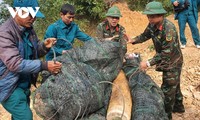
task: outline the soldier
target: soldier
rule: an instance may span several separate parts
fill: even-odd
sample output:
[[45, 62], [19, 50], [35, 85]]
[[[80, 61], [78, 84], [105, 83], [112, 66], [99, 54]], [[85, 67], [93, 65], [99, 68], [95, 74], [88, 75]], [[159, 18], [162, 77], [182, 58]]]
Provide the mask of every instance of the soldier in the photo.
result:
[[[128, 38], [126, 34], [125, 28], [119, 24], [118, 25], [121, 16], [122, 17], [121, 13], [118, 7], [116, 6], [112, 6], [114, 7], [109, 8], [106, 14], [106, 20], [101, 23], [98, 24], [96, 34], [97, 40], [102, 42], [107, 41], [119, 42], [122, 46], [123, 53], [118, 53], [125, 55], [125, 54], [127, 51], [127, 44]], [[125, 84], [121, 84], [120, 82], [122, 79], [124, 83], [128, 82], [128, 81], [125, 76], [122, 75], [126, 73], [124, 73], [121, 69], [117, 77], [115, 78], [114, 83], [120, 86]], [[118, 79], [120, 78], [121, 80]]]
[[100, 22], [98, 26], [97, 27], [96, 36], [98, 39], [99, 40], [111, 40], [117, 42], [121, 42], [121, 43], [123, 46], [126, 53], [126, 41], [128, 41], [128, 36], [126, 34], [125, 28], [119, 24], [118, 25], [120, 18], [121, 17], [122, 17], [121, 13], [118, 7], [116, 6], [114, 6], [110, 8], [109, 9], [106, 14], [106, 20], [101, 23]]
[[140, 35], [127, 42], [134, 44], [135, 44], [144, 42], [150, 39], [152, 39], [156, 52], [155, 56], [152, 58], [146, 61], [142, 61], [140, 64], [141, 69], [144, 70], [149, 67], [155, 65], [156, 65], [156, 71], [160, 71], [163, 72], [162, 83], [161, 88], [165, 96], [165, 101], [164, 99], [165, 106], [165, 110], [168, 115], [168, 118], [171, 120], [172, 118], [172, 112], [177, 112], [181, 113], [185, 111], [183, 103], [183, 96], [180, 89], [180, 78], [182, 67], [183, 62], [183, 58], [178, 39], [178, 35], [175, 27], [173, 23], [166, 19], [164, 16], [167, 12], [163, 8], [161, 3], [153, 1], [147, 4], [143, 14], [146, 14], [149, 21], [149, 23], [147, 27], [144, 32]]

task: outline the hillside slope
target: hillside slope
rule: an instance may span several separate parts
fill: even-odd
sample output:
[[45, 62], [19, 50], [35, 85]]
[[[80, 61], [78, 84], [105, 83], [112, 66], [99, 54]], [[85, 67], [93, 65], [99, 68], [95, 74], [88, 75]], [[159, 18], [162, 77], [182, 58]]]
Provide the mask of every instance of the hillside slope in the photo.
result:
[[[184, 114], [173, 114], [173, 120], [200, 120], [200, 67], [200, 49], [197, 49], [194, 45], [194, 41], [193, 43], [192, 37], [189, 26], [187, 24], [185, 33], [187, 38], [187, 45], [185, 49], [181, 49], [184, 57], [184, 63], [182, 71], [181, 80], [181, 87], [184, 97], [184, 103], [186, 111]], [[141, 12], [131, 11], [128, 8], [126, 3], [119, 3], [115, 5], [120, 8], [123, 17], [120, 20], [120, 24], [125, 27], [128, 35], [131, 36], [136, 36], [143, 32], [146, 27], [148, 23], [148, 20], [146, 16], [141, 14]], [[143, 60], [147, 60], [147, 59], [152, 57], [155, 53], [153, 52], [151, 48], [152, 44], [152, 40], [150, 40], [146, 42], [141, 44], [133, 45], [128, 44], [128, 52], [139, 52], [141, 55]], [[162, 82], [162, 75], [160, 72], [156, 72], [153, 67], [152, 69], [148, 69], [147, 72], [159, 86]], [[166, 18], [168, 19], [174, 23], [178, 31], [178, 25], [177, 21], [174, 20], [174, 15], [171, 15]], [[198, 25], [200, 25], [200, 21], [199, 20]]]
[[[184, 97], [184, 103], [186, 110], [187, 111], [183, 114], [173, 114], [173, 120], [200, 120], [200, 67], [200, 49], [197, 49], [194, 45], [188, 25], [187, 24], [186, 30], [186, 34], [188, 41], [186, 48], [182, 50], [184, 58], [184, 63], [181, 78], [181, 87]], [[126, 29], [128, 35], [133, 37], [134, 36], [138, 35], [143, 32], [148, 23], [146, 16], [141, 14], [141, 12], [133, 11], [129, 10], [127, 4], [125, 3], [114, 4], [120, 8], [123, 17], [120, 20], [120, 24], [124, 26]], [[150, 40], [145, 43], [136, 45], [128, 45], [128, 52], [139, 52], [144, 60], [145, 60], [152, 57], [155, 53], [151, 50], [152, 43]], [[158, 85], [162, 83], [161, 79], [162, 75], [161, 73], [157, 72], [152, 68], [147, 70], [147, 72]], [[0, 120], [10, 120], [10, 115], [3, 109], [1, 105], [0, 106]], [[174, 20], [173, 15], [166, 17], [175, 24], [178, 30], [178, 28], [177, 21]], [[34, 120], [41, 120], [38, 116], [34, 113]], [[200, 25], [200, 21], [199, 20], [198, 25]]]

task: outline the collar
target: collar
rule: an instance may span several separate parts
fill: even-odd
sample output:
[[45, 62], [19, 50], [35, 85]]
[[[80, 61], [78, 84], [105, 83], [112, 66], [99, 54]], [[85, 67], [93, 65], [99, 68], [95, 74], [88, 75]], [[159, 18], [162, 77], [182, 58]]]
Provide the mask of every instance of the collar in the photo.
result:
[[158, 28], [158, 30], [162, 31], [163, 29], [163, 24], [161, 24]]
[[63, 29], [65, 29], [68, 28], [66, 29], [73, 27], [71, 26], [75, 23], [73, 22], [72, 22], [68, 25], [63, 22], [61, 18], [58, 22], [59, 26]]
[[153, 30], [157, 30], [161, 31], [165, 28], [163, 28], [165, 21], [165, 19], [163, 19], [163, 20], [159, 27], [156, 26], [158, 25], [150, 25], [155, 29]]
[[165, 22], [166, 24], [166, 19], [164, 18], [162, 22], [158, 28], [158, 30], [162, 31], [164, 28]]
[[27, 29], [25, 27], [21, 26], [19, 26], [19, 30], [22, 32], [23, 32]]
[[[118, 32], [119, 32], [119, 25], [117, 24], [116, 28], [115, 26], [115, 31]], [[110, 28], [109, 24], [106, 25], [106, 30], [109, 30]]]
[[11, 21], [17, 29], [17, 30], [21, 36], [24, 32], [25, 31], [29, 31], [33, 29], [33, 27], [28, 28], [22, 27], [24, 26], [19, 26], [14, 19], [15, 18], [10, 18]]

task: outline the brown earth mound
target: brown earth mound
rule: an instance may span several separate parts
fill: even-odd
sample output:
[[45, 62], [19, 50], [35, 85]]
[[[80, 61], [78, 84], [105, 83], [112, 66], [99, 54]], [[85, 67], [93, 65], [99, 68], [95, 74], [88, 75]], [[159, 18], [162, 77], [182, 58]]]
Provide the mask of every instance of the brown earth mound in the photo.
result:
[[[200, 67], [200, 49], [197, 49], [194, 45], [188, 25], [186, 27], [186, 31], [185, 31], [188, 41], [186, 48], [182, 50], [184, 58], [184, 63], [181, 78], [181, 87], [184, 97], [184, 103], [186, 111], [185, 113], [181, 114], [173, 114], [173, 120], [200, 120]], [[131, 37], [136, 36], [143, 32], [146, 27], [148, 23], [146, 16], [141, 14], [141, 12], [128, 10], [129, 9], [126, 3], [116, 3], [118, 4], [114, 4], [119, 7], [121, 11], [123, 16], [120, 20], [120, 24], [126, 28], [127, 34]], [[141, 44], [135, 45], [128, 45], [128, 52], [139, 52], [141, 55], [143, 60], [147, 60], [147, 59], [152, 57], [155, 53], [152, 48], [152, 44], [151, 40]], [[147, 72], [158, 85], [161, 85], [162, 81], [161, 77], [163, 77], [161, 73], [155, 71], [154, 68], [152, 68], [147, 70]], [[1, 105], [0, 106], [0, 120], [10, 120], [10, 115], [3, 109]], [[175, 24], [178, 30], [178, 28], [177, 21], [175, 21], [173, 15], [166, 17]], [[34, 120], [41, 120], [35, 113], [33, 110], [34, 118]], [[200, 22], [198, 22], [198, 25], [200, 25]]]

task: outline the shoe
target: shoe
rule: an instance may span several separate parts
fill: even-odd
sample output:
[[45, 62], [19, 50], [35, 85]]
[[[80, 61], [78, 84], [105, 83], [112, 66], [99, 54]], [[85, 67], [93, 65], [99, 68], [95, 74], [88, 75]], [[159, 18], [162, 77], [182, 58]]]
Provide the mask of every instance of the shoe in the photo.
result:
[[196, 45], [197, 48], [200, 49], [200, 45]]
[[176, 113], [174, 112], [179, 113], [184, 113], [185, 111], [184, 105], [182, 104], [180, 105], [176, 105], [173, 107], [173, 111], [171, 112]]
[[184, 49], [186, 46], [187, 45], [181, 45], [181, 49]]

